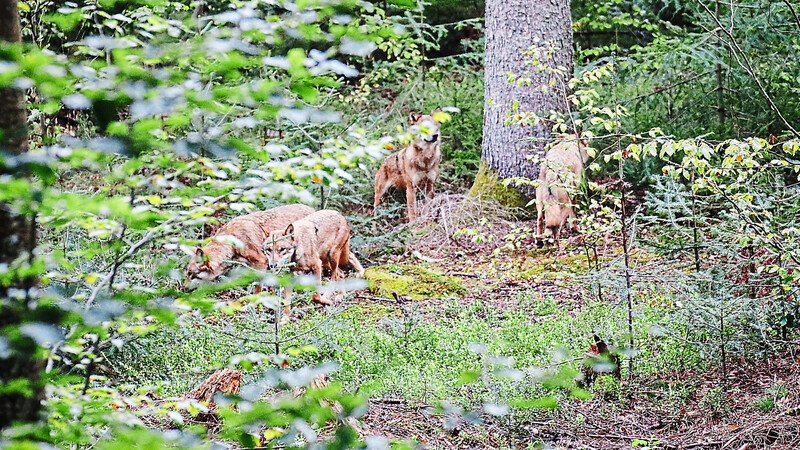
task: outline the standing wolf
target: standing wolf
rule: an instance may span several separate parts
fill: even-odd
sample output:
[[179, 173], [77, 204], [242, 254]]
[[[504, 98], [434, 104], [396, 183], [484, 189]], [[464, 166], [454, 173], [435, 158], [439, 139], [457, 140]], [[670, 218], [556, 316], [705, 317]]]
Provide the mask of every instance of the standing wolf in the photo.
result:
[[275, 229], [283, 229], [293, 222], [314, 213], [314, 209], [305, 205], [293, 204], [253, 213], [235, 218], [220, 228], [209, 243], [203, 248], [194, 248], [195, 257], [187, 267], [187, 280], [212, 280], [220, 276], [227, 266], [229, 261], [238, 261], [260, 270], [266, 269], [269, 261], [264, 251], [264, 246], [270, 232]]
[[562, 229], [569, 219], [575, 217], [570, 194], [579, 188], [584, 165], [588, 158], [585, 144], [574, 135], [568, 135], [564, 140], [547, 151], [540, 168], [539, 181], [536, 191], [537, 225], [537, 235], [553, 236], [557, 243]]
[[442, 110], [438, 107], [428, 115], [412, 112], [409, 118], [409, 124], [420, 129], [420, 136], [413, 140], [409, 146], [388, 156], [384, 161], [377, 172], [374, 186], [374, 197], [373, 216], [382, 198], [390, 187], [405, 189], [407, 204], [407, 215], [409, 220], [415, 219], [417, 215], [415, 204], [417, 189], [424, 189], [428, 198], [432, 198], [434, 194], [434, 185], [439, 173], [439, 166], [441, 159], [440, 123], [433, 117]]
[[[330, 210], [321, 210], [294, 222], [287, 226], [285, 230], [274, 230], [270, 234], [266, 249], [270, 264], [274, 266], [287, 263], [293, 263], [292, 272], [297, 273], [313, 272], [320, 286], [322, 281], [323, 269], [329, 270], [333, 281], [343, 279], [342, 266], [351, 265], [359, 277], [364, 274], [364, 269], [356, 258], [350, 251], [350, 230], [346, 220], [340, 213]], [[330, 304], [330, 301], [315, 293], [313, 299], [319, 303]], [[288, 288], [285, 292], [287, 299], [291, 293]], [[287, 305], [284, 312], [288, 312]]]

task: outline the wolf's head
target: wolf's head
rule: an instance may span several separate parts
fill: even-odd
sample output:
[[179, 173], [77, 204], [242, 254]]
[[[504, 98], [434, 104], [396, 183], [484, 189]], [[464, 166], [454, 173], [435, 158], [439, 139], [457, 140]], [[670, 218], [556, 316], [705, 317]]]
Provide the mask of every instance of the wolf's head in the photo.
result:
[[294, 228], [291, 224], [284, 230], [279, 230], [271, 231], [265, 244], [264, 248], [264, 252], [268, 260], [271, 267], [276, 267], [288, 263], [293, 258], [295, 251]]
[[567, 134], [559, 136], [559, 137], [567, 150], [576, 152], [580, 158], [582, 163], [585, 164], [589, 158], [588, 150], [589, 144], [588, 140], [581, 134], [576, 134]]
[[442, 112], [441, 108], [436, 107], [430, 114], [423, 114], [412, 111], [409, 117], [409, 122], [413, 130], [415, 126], [419, 131], [422, 140], [430, 144], [438, 142], [440, 138], [440, 131], [441, 123], [433, 118], [436, 114]]
[[187, 280], [190, 282], [198, 280], [213, 280], [219, 275], [218, 270], [212, 262], [208, 255], [204, 253], [203, 249], [199, 248], [195, 248], [192, 260], [187, 267]]

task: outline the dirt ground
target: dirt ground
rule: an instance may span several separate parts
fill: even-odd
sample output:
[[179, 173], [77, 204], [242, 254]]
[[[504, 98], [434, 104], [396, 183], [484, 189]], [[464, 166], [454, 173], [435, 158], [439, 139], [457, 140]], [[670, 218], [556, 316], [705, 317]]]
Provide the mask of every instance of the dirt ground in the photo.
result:
[[[484, 416], [482, 425], [462, 423], [453, 429], [447, 426], [448, 416], [433, 414], [430, 405], [398, 398], [373, 398], [364, 421], [363, 434], [413, 440], [428, 448], [454, 449], [501, 448], [527, 448], [537, 442], [548, 448], [579, 449], [722, 449], [743, 450], [767, 448], [776, 449], [800, 449], [800, 362], [799, 349], [776, 358], [756, 361], [739, 360], [722, 383], [720, 371], [669, 373], [621, 380], [619, 391], [614, 393], [597, 390], [591, 400], [568, 399], [559, 410], [541, 413], [540, 417], [510, 427], [498, 419]], [[498, 244], [474, 244], [463, 238], [459, 241], [448, 238], [457, 224], [446, 224], [446, 219], [437, 221], [423, 238], [410, 245], [404, 256], [391, 258], [391, 262], [424, 261], [445, 274], [456, 277], [469, 290], [460, 299], [465, 303], [479, 297], [501, 309], [519, 306], [519, 302], [508, 302], [518, 292], [536, 290], [543, 296], [555, 298], [561, 304], [579, 307], [587, 293], [576, 290], [568, 278], [550, 279], [535, 277], [524, 279], [509, 274], [520, 272], [504, 269], [559, 264], [547, 250], [532, 256], [498, 256], [491, 253]], [[771, 412], [763, 412], [752, 405], [763, 398], [769, 387], [776, 385], [786, 386], [786, 395], [776, 400]], [[533, 227], [532, 222], [502, 221], [487, 232], [499, 239], [513, 227]], [[566, 250], [562, 258], [577, 260], [583, 257], [583, 250], [573, 241], [565, 241]], [[671, 397], [669, 387], [678, 384], [689, 387], [690, 397], [677, 401]], [[718, 402], [711, 407], [703, 401], [713, 389], [718, 393]], [[352, 302], [375, 302], [374, 297], [356, 295]], [[530, 240], [522, 245], [534, 249], [534, 243]], [[435, 298], [421, 302], [437, 302]]]
[[[527, 448], [531, 443], [541, 442], [546, 448], [571, 449], [627, 449], [631, 448], [670, 449], [800, 449], [800, 378], [798, 361], [788, 356], [765, 364], [748, 364], [729, 376], [726, 390], [724, 415], [710, 415], [698, 400], [719, 380], [716, 372], [703, 373], [667, 374], [647, 379], [622, 380], [631, 388], [624, 398], [611, 400], [604, 398], [601, 391], [594, 399], [584, 401], [574, 400], [562, 405], [562, 409], [553, 414], [544, 414], [537, 420], [528, 421], [519, 431], [512, 433], [496, 420], [484, 416], [482, 427], [464, 423], [449, 431], [446, 426], [447, 417], [432, 414], [428, 405], [392, 398], [371, 399], [368, 413], [364, 419], [364, 434], [383, 436], [395, 439], [412, 439], [430, 448], [452, 449]], [[698, 384], [696, 399], [690, 399], [689, 406], [672, 409], [659, 386], [678, 379]], [[790, 395], [780, 400], [771, 414], [757, 411], [750, 405], [764, 394], [764, 388], [776, 382], [786, 383]]]
[[[457, 449], [530, 448], [534, 445], [557, 449], [722, 449], [739, 450], [800, 448], [800, 351], [799, 347], [767, 360], [736, 360], [723, 383], [721, 372], [717, 368], [703, 373], [692, 371], [667, 373], [623, 379], [615, 390], [595, 389], [593, 398], [588, 400], [570, 399], [562, 402], [560, 409], [527, 414], [523, 420], [481, 416], [479, 424], [458, 420], [452, 415], [435, 413], [433, 405], [398, 397], [370, 398], [368, 411], [358, 428], [362, 437], [375, 436], [416, 442], [430, 449]], [[532, 237], [520, 240], [521, 252], [493, 252], [510, 230], [534, 226], [531, 221], [500, 220], [484, 233], [495, 238], [490, 242], [476, 243], [465, 237], [453, 239], [452, 234], [461, 224], [439, 213], [422, 217], [413, 227], [425, 230], [409, 243], [403, 254], [386, 257], [380, 263], [424, 264], [442, 274], [455, 278], [466, 289], [458, 300], [465, 305], [479, 298], [500, 310], [529, 307], [513, 299], [523, 292], [553, 299], [563, 308], [581, 308], [592, 295], [576, 285], [570, 278], [588, 266], [579, 239], [567, 237], [564, 241], [565, 252], [557, 257], [553, 248], [537, 249]], [[393, 297], [362, 290], [343, 302], [349, 304], [395, 303]], [[784, 386], [787, 390], [767, 413], [753, 406], [776, 385]], [[429, 315], [443, 299], [421, 298], [413, 300]], [[619, 243], [609, 242], [607, 256], [619, 251]], [[684, 397], [675, 398], [675, 386], [683, 388]], [[707, 398], [718, 399], [710, 406]], [[447, 208], [440, 203], [436, 208]]]

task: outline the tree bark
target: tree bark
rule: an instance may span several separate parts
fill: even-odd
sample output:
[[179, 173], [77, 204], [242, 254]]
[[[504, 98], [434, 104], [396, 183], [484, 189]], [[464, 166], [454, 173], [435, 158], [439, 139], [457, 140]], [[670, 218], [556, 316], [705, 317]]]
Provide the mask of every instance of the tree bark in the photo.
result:
[[[25, 94], [23, 90], [11, 88], [1, 88], [0, 93], [0, 129], [4, 133], [0, 143], [0, 148], [13, 153], [27, 151], [27, 140]], [[17, 0], [0, 0], [0, 41], [5, 42], [17, 43], [21, 42], [21, 28]], [[8, 54], [1, 54], [0, 59], [6, 60], [10, 59]]]
[[[520, 111], [538, 112], [547, 118], [552, 110], [566, 114], [569, 110], [566, 97], [567, 83], [573, 72], [572, 24], [569, 0], [486, 0], [485, 99], [482, 150], [482, 166], [471, 191], [471, 195], [487, 195], [507, 204], [516, 197], [498, 186], [498, 182], [505, 178], [522, 177], [535, 181], [538, 175], [538, 164], [529, 160], [529, 155], [542, 154], [549, 138], [552, 124], [540, 124], [535, 126], [503, 125], [517, 101]], [[563, 73], [537, 72], [534, 68], [525, 64], [531, 57], [524, 54], [525, 49], [534, 45], [555, 48], [552, 59], [544, 62], [554, 68], [560, 66], [567, 69]], [[529, 86], [518, 86], [507, 81], [509, 73], [523, 75], [528, 70], [533, 83]], [[517, 200], [534, 198], [535, 188], [531, 186], [519, 186]]]
[[[42, 361], [36, 357], [36, 344], [29, 337], [19, 337], [4, 343], [9, 346], [0, 355], [0, 385], [6, 385], [13, 380], [24, 379], [32, 394], [14, 393], [0, 393], [0, 430], [14, 422], [37, 420], [44, 395], [44, 387], [40, 376]], [[14, 211], [9, 205], [0, 203], [0, 263], [13, 269], [16, 265], [29, 263], [36, 240], [34, 221]], [[7, 87], [0, 89], [0, 151], [17, 154], [27, 151], [27, 140], [25, 94], [23, 90]], [[36, 279], [31, 277], [13, 279], [10, 285], [0, 285], [0, 299], [4, 300], [0, 312], [0, 328], [19, 326], [29, 316], [34, 313], [30, 291], [36, 284]], [[0, 40], [4, 43], [21, 43], [20, 22], [17, 0], [0, 0]], [[13, 60], [13, 49], [1, 49], [0, 61]], [[13, 176], [23, 176], [15, 172]], [[13, 289], [16, 295], [10, 295]]]

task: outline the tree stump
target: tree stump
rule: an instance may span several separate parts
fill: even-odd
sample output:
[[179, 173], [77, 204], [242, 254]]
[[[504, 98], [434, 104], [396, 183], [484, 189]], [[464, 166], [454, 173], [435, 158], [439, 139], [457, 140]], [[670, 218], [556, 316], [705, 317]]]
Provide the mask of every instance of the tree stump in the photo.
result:
[[218, 392], [229, 394], [238, 394], [240, 390], [242, 378], [242, 374], [240, 370], [226, 369], [222, 369], [217, 371], [196, 387], [184, 397], [188, 399], [194, 399], [201, 402], [212, 403], [213, 396]]

